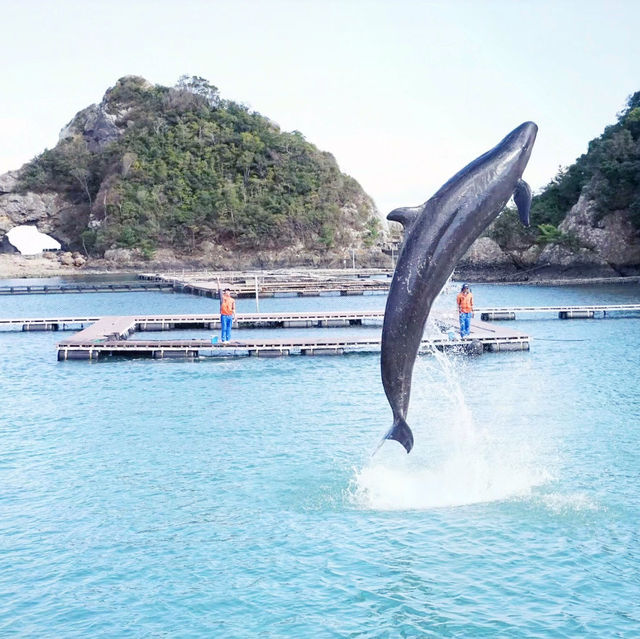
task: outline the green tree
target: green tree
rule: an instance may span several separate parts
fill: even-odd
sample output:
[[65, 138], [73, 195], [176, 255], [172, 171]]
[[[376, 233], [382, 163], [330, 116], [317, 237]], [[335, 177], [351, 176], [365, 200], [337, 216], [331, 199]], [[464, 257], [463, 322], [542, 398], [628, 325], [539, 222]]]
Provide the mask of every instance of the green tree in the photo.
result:
[[[277, 125], [243, 105], [221, 99], [216, 88], [202, 78], [182, 76], [174, 88], [153, 87], [140, 78], [126, 76], [105, 94], [105, 103], [112, 114], [127, 113], [120, 125], [121, 136], [100, 152], [90, 153], [83, 139], [80, 126], [76, 135], [35, 159], [23, 172], [23, 187], [64, 192], [86, 204], [87, 217], [79, 221], [78, 237], [90, 251], [100, 252], [110, 247], [136, 247], [151, 252], [157, 247], [169, 246], [182, 251], [194, 251], [202, 240], [225, 242], [249, 248], [278, 248], [301, 240], [309, 247], [350, 245], [354, 233], [364, 242], [373, 243], [378, 232], [373, 207], [355, 180], [341, 173], [332, 155], [320, 152], [298, 132], [281, 132]], [[90, 226], [89, 211], [100, 215], [100, 227]], [[100, 191], [100, 203], [94, 202]]]

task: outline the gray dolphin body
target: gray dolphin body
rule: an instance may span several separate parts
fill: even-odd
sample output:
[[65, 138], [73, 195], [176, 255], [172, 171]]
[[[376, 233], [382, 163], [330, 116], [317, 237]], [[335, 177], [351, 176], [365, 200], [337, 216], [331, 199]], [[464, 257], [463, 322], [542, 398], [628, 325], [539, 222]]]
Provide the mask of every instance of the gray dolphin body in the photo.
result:
[[476, 159], [452, 177], [434, 196], [421, 206], [395, 209], [386, 218], [404, 224], [404, 240], [388, 295], [382, 332], [381, 355], [381, 370], [383, 386], [393, 413], [393, 425], [384, 438], [399, 441], [409, 453], [413, 446], [413, 434], [406, 421], [409, 403], [413, 368], [431, 306], [457, 263], [474, 241], [497, 216], [513, 195], [521, 221], [528, 227], [532, 191], [521, 178], [528, 161], [537, 131], [537, 124], [526, 121], [509, 134], [495, 147]]

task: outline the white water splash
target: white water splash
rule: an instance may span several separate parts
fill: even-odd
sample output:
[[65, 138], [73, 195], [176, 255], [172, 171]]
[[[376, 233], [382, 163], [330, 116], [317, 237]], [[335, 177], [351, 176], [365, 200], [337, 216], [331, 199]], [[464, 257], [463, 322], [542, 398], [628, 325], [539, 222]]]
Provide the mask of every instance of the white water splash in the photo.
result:
[[572, 494], [552, 493], [540, 496], [540, 501], [547, 509], [556, 514], [563, 514], [577, 512], [587, 512], [597, 511], [602, 508], [595, 499], [590, 495], [584, 492], [577, 492]]
[[549, 478], [548, 473], [519, 465], [511, 460], [489, 460], [477, 455], [469, 454], [453, 456], [436, 466], [419, 468], [396, 467], [384, 462], [372, 463], [356, 472], [351, 496], [354, 503], [363, 508], [379, 510], [404, 510], [459, 506], [500, 500], [529, 495], [533, 487], [545, 483]]
[[465, 400], [462, 383], [466, 359], [437, 353], [432, 357], [419, 359], [416, 368], [413, 402], [418, 409], [418, 415], [413, 407], [410, 423], [418, 442], [410, 455], [394, 442], [385, 442], [378, 453], [363, 467], [355, 470], [349, 494], [351, 501], [360, 508], [380, 510], [401, 510], [459, 506], [526, 496], [536, 487], [549, 481], [552, 475], [539, 465], [539, 456], [531, 443], [522, 441], [513, 429], [506, 434], [494, 424], [477, 425]]

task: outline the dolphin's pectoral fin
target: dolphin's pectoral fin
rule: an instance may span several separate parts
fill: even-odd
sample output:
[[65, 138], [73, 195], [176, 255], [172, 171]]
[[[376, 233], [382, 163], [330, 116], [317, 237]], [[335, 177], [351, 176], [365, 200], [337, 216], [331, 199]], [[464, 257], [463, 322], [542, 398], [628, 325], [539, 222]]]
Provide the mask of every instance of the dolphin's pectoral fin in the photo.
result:
[[532, 199], [531, 189], [527, 183], [523, 180], [519, 179], [516, 185], [513, 195], [514, 201], [518, 209], [520, 220], [525, 227], [529, 227], [530, 223], [530, 211]]
[[403, 207], [392, 210], [387, 216], [387, 220], [394, 221], [401, 223], [405, 229], [410, 227], [418, 216], [422, 209], [422, 207]]
[[410, 452], [413, 446], [414, 442], [412, 431], [404, 419], [400, 417], [394, 419], [394, 423], [389, 432], [385, 435], [385, 439], [392, 439], [397, 441], [402, 444], [408, 453]]

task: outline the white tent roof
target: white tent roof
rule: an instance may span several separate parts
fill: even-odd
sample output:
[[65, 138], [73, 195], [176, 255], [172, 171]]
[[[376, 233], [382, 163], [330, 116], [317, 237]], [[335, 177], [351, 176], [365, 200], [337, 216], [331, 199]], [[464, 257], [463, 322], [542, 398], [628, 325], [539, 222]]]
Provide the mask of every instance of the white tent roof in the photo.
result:
[[59, 250], [62, 246], [57, 240], [37, 230], [36, 226], [32, 225], [23, 225], [14, 227], [10, 230], [6, 234], [9, 241], [22, 255], [33, 255], [38, 254], [47, 249]]

